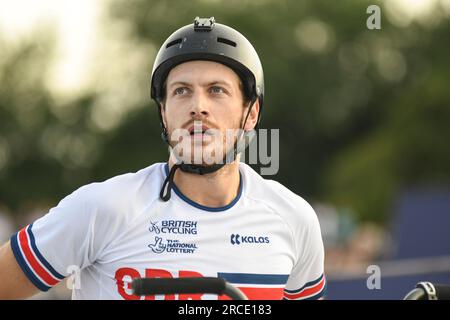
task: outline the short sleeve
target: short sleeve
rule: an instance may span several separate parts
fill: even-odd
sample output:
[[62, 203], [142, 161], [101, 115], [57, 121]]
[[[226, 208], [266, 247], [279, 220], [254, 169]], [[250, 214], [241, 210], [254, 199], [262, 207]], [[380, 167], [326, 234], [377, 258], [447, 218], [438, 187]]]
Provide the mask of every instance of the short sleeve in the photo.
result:
[[324, 272], [324, 249], [319, 222], [313, 209], [308, 205], [309, 216], [305, 219], [307, 224], [305, 228], [301, 228], [302, 231], [297, 233], [295, 236], [298, 241], [296, 245], [298, 252], [298, 260], [289, 277], [284, 292], [284, 299], [291, 300], [315, 300], [323, 297], [326, 293], [326, 280]]
[[42, 291], [46, 291], [61, 281], [77, 268], [82, 269], [90, 265], [94, 256], [93, 231], [95, 224], [95, 210], [87, 204], [85, 192], [80, 192], [81, 188], [65, 198], [55, 207], [50, 210], [47, 214], [21, 230], [11, 237], [11, 248], [18, 263], [25, 274], [34, 285]]

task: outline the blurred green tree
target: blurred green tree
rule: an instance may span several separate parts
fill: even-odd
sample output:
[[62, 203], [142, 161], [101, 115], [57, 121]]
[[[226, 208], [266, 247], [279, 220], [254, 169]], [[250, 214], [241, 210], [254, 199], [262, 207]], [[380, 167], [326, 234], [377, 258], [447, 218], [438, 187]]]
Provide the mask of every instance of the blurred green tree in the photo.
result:
[[[182, 1], [114, 0], [110, 8], [111, 19], [129, 30], [145, 47], [150, 45], [157, 49], [175, 29], [192, 22], [194, 16], [214, 16], [219, 23], [229, 24], [239, 30], [253, 43], [263, 62], [266, 84], [265, 110], [262, 119], [262, 128], [280, 128], [280, 172], [273, 177], [310, 201], [326, 201], [338, 206], [352, 208], [359, 219], [382, 222], [389, 217], [390, 206], [397, 193], [411, 185], [430, 183], [448, 184], [450, 173], [448, 140], [450, 116], [448, 87], [450, 70], [448, 58], [450, 30], [448, 20], [438, 2], [434, 10], [439, 19], [429, 25], [414, 22], [402, 27], [391, 24], [384, 13], [384, 2], [344, 0], [338, 2], [286, 0], [235, 1]], [[106, 179], [117, 174], [137, 170], [157, 161], [165, 161], [167, 151], [159, 136], [160, 129], [155, 104], [148, 99], [133, 107], [116, 129], [102, 132], [92, 125], [92, 110], [99, 98], [97, 92], [88, 93], [65, 105], [59, 105], [45, 86], [42, 77], [49, 65], [52, 49], [50, 36], [48, 41], [36, 40], [18, 49], [0, 47], [2, 53], [0, 60], [0, 200], [15, 210], [28, 201], [44, 200], [54, 202], [83, 184]], [[366, 29], [366, 7], [377, 2], [382, 8], [382, 30]], [[148, 60], [153, 61], [155, 52], [149, 52]]]

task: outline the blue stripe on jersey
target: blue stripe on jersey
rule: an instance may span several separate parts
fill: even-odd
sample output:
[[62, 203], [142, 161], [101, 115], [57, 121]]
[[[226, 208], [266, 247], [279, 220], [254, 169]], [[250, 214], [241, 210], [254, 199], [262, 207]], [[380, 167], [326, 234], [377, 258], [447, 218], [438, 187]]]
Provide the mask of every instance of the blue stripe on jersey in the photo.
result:
[[306, 300], [317, 300], [326, 295], [327, 289], [327, 283], [325, 283], [325, 284], [321, 291], [317, 294], [309, 298], [305, 299]]
[[314, 285], [318, 283], [322, 280], [323, 276], [323, 273], [318, 279], [311, 281], [305, 284], [305, 285], [298, 289], [294, 290], [289, 290], [285, 289], [284, 291], [287, 293], [291, 294], [295, 294], [298, 293], [307, 287], [313, 286]]
[[65, 277], [56, 271], [50, 264], [42, 255], [38, 249], [35, 243], [35, 239], [33, 234], [31, 230], [33, 224], [29, 224], [31, 225], [27, 228], [27, 232], [29, 236], [31, 246], [35, 254], [39, 260], [47, 269], [54, 277], [62, 281]]
[[10, 242], [13, 253], [19, 265], [27, 277], [39, 290], [43, 291], [47, 291], [51, 288], [50, 287], [46, 285], [36, 277], [34, 273], [30, 268], [26, 262], [20, 250], [19, 245], [17, 240], [18, 234], [16, 234], [11, 237]]
[[224, 279], [228, 282], [235, 284], [258, 284], [279, 285], [285, 285], [288, 279], [289, 275], [271, 274], [259, 274], [237, 273], [218, 273], [218, 277], [220, 277]]
[[[241, 172], [239, 172], [240, 176], [240, 179], [239, 190], [237, 195], [228, 205], [220, 207], [211, 207], [202, 205], [195, 202], [187, 197], [179, 190], [175, 184], [173, 184], [173, 189], [174, 191], [177, 195], [179, 197], [184, 201], [193, 206], [199, 209], [212, 212], [218, 212], [227, 210], [234, 206], [238, 201], [242, 195], [243, 185]], [[169, 170], [167, 162], [165, 165], [165, 169], [166, 175], [169, 175]]]

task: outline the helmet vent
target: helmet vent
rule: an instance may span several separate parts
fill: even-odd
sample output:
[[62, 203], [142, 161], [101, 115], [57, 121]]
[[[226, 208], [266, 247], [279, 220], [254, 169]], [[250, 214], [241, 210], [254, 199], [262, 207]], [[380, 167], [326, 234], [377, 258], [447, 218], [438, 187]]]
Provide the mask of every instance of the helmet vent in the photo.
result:
[[166, 45], [166, 49], [170, 47], [178, 44], [182, 42], [182, 39], [180, 38], [175, 40], [174, 40], [170, 42]]
[[217, 42], [223, 43], [231, 46], [235, 47], [237, 46], [236, 42], [223, 38], [219, 37], [217, 38]]

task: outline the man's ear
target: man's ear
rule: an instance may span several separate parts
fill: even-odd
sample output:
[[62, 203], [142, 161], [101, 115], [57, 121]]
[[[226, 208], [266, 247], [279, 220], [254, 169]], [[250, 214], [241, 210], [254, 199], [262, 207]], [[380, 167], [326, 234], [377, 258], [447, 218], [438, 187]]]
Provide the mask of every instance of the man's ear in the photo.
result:
[[166, 118], [165, 107], [164, 102], [161, 102], [160, 105], [159, 112], [161, 113], [161, 117], [165, 128], [167, 129], [167, 123]]
[[244, 128], [245, 131], [248, 131], [254, 129], [257, 123], [260, 109], [259, 99], [257, 99], [254, 103], [246, 122]]

